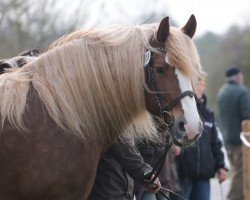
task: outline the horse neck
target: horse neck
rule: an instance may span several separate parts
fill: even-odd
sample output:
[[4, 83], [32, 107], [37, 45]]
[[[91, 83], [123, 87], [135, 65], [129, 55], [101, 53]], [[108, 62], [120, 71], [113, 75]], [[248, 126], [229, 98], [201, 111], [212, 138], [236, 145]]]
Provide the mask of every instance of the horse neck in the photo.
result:
[[151, 132], [153, 126], [145, 107], [144, 92], [143, 88], [144, 80], [142, 45], [134, 48], [136, 51], [132, 51], [127, 47], [123, 45], [113, 47], [104, 47], [101, 45], [90, 44], [87, 39], [81, 39], [61, 47], [56, 48], [40, 57], [33, 65], [36, 70], [32, 82], [39, 95], [44, 102], [49, 114], [59, 126], [69, 129], [78, 137], [83, 140], [94, 137], [102, 142], [112, 141], [120, 135], [135, 136], [135, 129], [144, 132], [139, 135]]

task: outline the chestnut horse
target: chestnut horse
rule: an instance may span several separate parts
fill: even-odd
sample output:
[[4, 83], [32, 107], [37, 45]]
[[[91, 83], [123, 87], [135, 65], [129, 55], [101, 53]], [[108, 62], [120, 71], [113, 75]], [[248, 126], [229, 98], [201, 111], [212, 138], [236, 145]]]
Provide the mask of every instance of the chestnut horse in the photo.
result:
[[[196, 18], [192, 15], [185, 26], [181, 29], [170, 27], [168, 17], [164, 18], [158, 26], [154, 24], [133, 27], [127, 26], [120, 26], [75, 32], [61, 38], [51, 45], [46, 52], [24, 66], [10, 73], [0, 74], [0, 113], [2, 125], [0, 136], [0, 199], [7, 200], [42, 200], [46, 199], [63, 200], [74, 200], [87, 199], [93, 184], [99, 159], [102, 153], [119, 137], [127, 141], [142, 138], [155, 139], [157, 131], [150, 114], [159, 116], [169, 122], [169, 116], [174, 116], [175, 141], [180, 145], [190, 144], [198, 138], [202, 130], [202, 124], [198, 114], [192, 88], [199, 77], [203, 75], [198, 55], [192, 40], [196, 27]], [[147, 58], [143, 59], [146, 51]]]

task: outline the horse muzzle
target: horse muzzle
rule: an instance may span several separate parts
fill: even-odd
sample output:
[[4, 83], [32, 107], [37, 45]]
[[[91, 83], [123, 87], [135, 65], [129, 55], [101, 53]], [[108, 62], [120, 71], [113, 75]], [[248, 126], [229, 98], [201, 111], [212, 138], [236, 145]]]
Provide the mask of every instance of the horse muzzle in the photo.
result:
[[172, 130], [172, 136], [174, 144], [181, 147], [190, 145], [197, 141], [200, 137], [202, 133], [203, 129], [203, 124], [200, 120], [200, 122], [198, 122], [197, 128], [193, 128], [187, 124], [186, 124], [185, 120], [180, 120], [176, 122], [175, 122], [173, 127]]

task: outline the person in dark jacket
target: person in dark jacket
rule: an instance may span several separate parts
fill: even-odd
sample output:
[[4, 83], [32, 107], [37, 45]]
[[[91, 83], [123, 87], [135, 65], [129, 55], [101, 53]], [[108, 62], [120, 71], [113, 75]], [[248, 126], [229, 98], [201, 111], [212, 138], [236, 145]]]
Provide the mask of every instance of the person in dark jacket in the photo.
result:
[[[91, 200], [132, 200], [134, 197], [134, 190], [133, 178], [143, 184], [145, 184], [145, 179], [144, 178], [147, 174], [151, 172], [152, 168], [147, 164], [143, 160], [138, 150], [133, 146], [129, 144], [125, 145], [118, 142], [113, 144], [103, 156], [99, 163], [96, 177], [91, 193], [88, 199]], [[147, 185], [148, 189], [152, 192], [158, 192], [161, 186], [158, 177], [154, 182], [155, 185]]]
[[244, 200], [243, 189], [243, 184], [242, 151], [242, 147], [240, 137], [241, 129], [241, 125], [242, 121], [250, 119], [250, 107], [249, 94], [247, 88], [243, 85], [244, 79], [239, 67], [235, 66], [230, 66], [226, 71], [226, 82], [219, 91], [217, 98], [218, 105], [221, 122], [225, 144], [232, 169], [232, 173], [233, 171], [231, 186], [228, 195], [229, 200]]
[[[181, 189], [180, 195], [184, 196], [188, 200], [210, 200], [210, 178], [214, 177], [217, 172], [218, 178], [220, 183], [226, 179], [227, 171], [225, 164], [225, 150], [223, 154], [222, 145], [223, 145], [218, 132], [219, 130], [215, 123], [213, 113], [207, 106], [207, 99], [204, 94], [205, 90], [205, 79], [200, 80], [200, 81], [196, 91], [197, 97], [200, 101], [198, 104], [198, 109], [200, 113], [201, 119], [203, 120], [204, 128], [202, 135], [198, 141], [192, 146], [186, 149], [177, 158], [178, 167], [178, 171]], [[176, 200], [181, 198], [175, 196], [170, 199]]]
[[[162, 186], [172, 191], [179, 191], [179, 185], [177, 171], [176, 169], [175, 156], [178, 153], [175, 145], [170, 144], [167, 138], [170, 134], [170, 132], [166, 132], [167, 127], [164, 127], [164, 123], [160, 123], [160, 119], [155, 118], [155, 122], [162, 125], [158, 127], [158, 132], [160, 136], [160, 140], [162, 140], [157, 143], [153, 143], [145, 142], [141, 141], [137, 146], [140, 153], [143, 158], [145, 163], [149, 164], [151, 167], [155, 167], [157, 163], [162, 156], [165, 150], [165, 144], [170, 145], [172, 145], [168, 152], [168, 153], [165, 159], [164, 164], [160, 172], [159, 177]], [[140, 200], [150, 200], [163, 199], [167, 199], [164, 197], [159, 193], [156, 194], [148, 190], [148, 188], [144, 185], [138, 182], [135, 182], [135, 189], [136, 199]], [[167, 196], [168, 196], [168, 192], [164, 191], [161, 191]]]

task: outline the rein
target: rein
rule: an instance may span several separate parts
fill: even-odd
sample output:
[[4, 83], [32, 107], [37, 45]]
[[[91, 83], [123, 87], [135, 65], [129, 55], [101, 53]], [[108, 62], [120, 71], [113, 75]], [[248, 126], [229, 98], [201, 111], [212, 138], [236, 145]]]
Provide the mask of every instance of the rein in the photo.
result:
[[[167, 135], [166, 138], [165, 147], [164, 151], [160, 157], [159, 158], [159, 159], [153, 168], [150, 173], [146, 174], [144, 178], [145, 180], [145, 184], [148, 185], [153, 184], [156, 179], [159, 175], [162, 168], [164, 164], [167, 154], [170, 149], [172, 145], [172, 141], [170, 135], [171, 134], [165, 134]], [[165, 131], [169, 131], [169, 129], [167, 125], [167, 130]], [[151, 180], [151, 178], [154, 174], [154, 176]]]
[[[167, 103], [165, 99], [161, 94], [158, 84], [155, 77], [153, 69], [151, 65], [151, 51], [147, 50], [145, 54], [145, 58], [144, 67], [148, 81], [150, 84], [152, 82], [154, 89], [155, 97], [156, 95], [157, 106], [159, 109], [161, 115], [160, 117], [166, 125], [167, 127], [167, 131], [169, 131], [173, 125], [174, 123], [174, 118], [170, 112], [171, 109], [185, 97], [188, 96], [192, 97], [196, 95], [195, 94], [194, 91], [189, 90], [185, 91], [178, 95], [175, 99], [168, 103]], [[146, 185], [148, 185], [153, 184], [156, 179], [158, 176], [164, 164], [166, 156], [172, 144], [172, 140], [169, 136], [166, 140], [165, 149], [163, 153], [156, 164], [153, 168], [152, 171], [145, 176], [145, 181]], [[164, 120], [164, 115], [166, 114], [169, 116], [171, 120], [167, 123]], [[150, 178], [154, 175], [152, 179]]]

